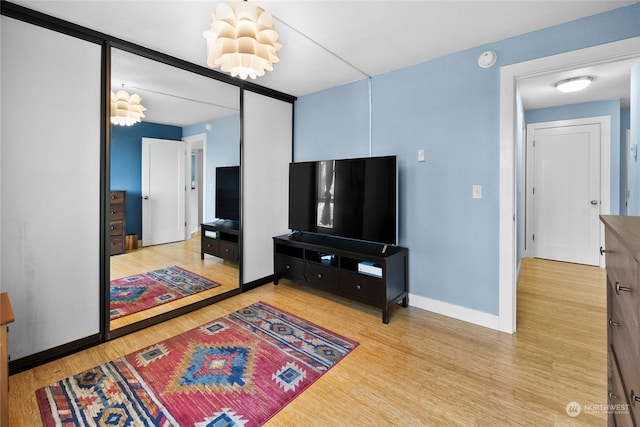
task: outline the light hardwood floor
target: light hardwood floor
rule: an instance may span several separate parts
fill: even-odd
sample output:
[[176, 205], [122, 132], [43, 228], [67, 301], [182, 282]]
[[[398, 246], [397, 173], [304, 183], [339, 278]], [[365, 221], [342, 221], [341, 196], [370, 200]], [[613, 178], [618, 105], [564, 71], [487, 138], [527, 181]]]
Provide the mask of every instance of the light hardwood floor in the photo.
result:
[[220, 286], [136, 313], [115, 319], [110, 322], [111, 331], [174, 309], [235, 289], [239, 288], [239, 279], [238, 264], [207, 255], [203, 261], [200, 257], [200, 234], [196, 233], [190, 240], [140, 248], [120, 255], [110, 257], [110, 279], [113, 280], [175, 265], [219, 283]]
[[[512, 336], [411, 307], [392, 309], [389, 325], [381, 324], [380, 311], [283, 280], [276, 286], [268, 284], [197, 311], [10, 377], [10, 426], [33, 426], [41, 424], [34, 393], [39, 387], [180, 333], [257, 301], [262, 300], [360, 342], [356, 349], [268, 422], [268, 426], [473, 426], [503, 426], [606, 425], [606, 413], [595, 406], [606, 404], [606, 342], [605, 269], [539, 260], [525, 260], [518, 289], [518, 332]], [[586, 406], [578, 417], [570, 418], [564, 408], [572, 400]]]

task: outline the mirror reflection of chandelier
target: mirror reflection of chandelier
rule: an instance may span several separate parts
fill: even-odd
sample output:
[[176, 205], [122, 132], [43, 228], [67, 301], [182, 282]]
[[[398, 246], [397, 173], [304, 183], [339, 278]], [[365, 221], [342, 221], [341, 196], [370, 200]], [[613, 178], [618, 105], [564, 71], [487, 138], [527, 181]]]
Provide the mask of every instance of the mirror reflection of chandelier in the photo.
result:
[[233, 7], [223, 2], [217, 5], [215, 12], [212, 16], [212, 23], [210, 29], [202, 33], [207, 41], [207, 65], [213, 68], [218, 68], [234, 77], [238, 76], [242, 79], [249, 77], [254, 79], [265, 74], [265, 70], [272, 71], [274, 63], [280, 62], [277, 53], [283, 46], [278, 42], [279, 34], [274, 30], [272, 14], [248, 2], [242, 2]]
[[146, 116], [142, 113], [147, 110], [141, 103], [142, 98], [137, 94], [130, 95], [126, 90], [119, 90], [115, 93], [111, 91], [111, 108], [110, 119], [112, 124], [124, 126], [130, 126], [141, 121], [141, 118]]

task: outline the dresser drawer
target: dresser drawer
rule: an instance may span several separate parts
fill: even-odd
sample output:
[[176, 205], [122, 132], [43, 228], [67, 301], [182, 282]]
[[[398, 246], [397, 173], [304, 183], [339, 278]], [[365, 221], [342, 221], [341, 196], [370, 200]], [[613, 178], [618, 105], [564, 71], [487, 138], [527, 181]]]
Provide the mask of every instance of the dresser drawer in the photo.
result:
[[285, 277], [305, 281], [304, 270], [304, 263], [301, 259], [285, 256], [280, 255], [276, 255], [276, 273], [278, 277]]
[[124, 205], [122, 204], [112, 204], [110, 207], [110, 220], [113, 221], [120, 221], [124, 219]]
[[121, 236], [112, 236], [110, 240], [110, 253], [111, 255], [124, 253], [125, 251], [125, 245], [124, 238]]
[[310, 269], [311, 274], [310, 281], [313, 284], [329, 290], [337, 290], [339, 287], [339, 270], [332, 267], [315, 264], [311, 264]]
[[386, 303], [385, 298], [385, 289], [384, 280], [361, 274], [343, 271], [341, 278], [341, 289], [342, 293], [370, 302], [376, 305], [383, 305]]
[[125, 191], [112, 191], [110, 194], [110, 203], [115, 204], [120, 204], [124, 203], [125, 197]]
[[628, 291], [620, 290], [620, 286], [619, 282], [613, 283], [609, 277], [607, 281], [608, 308], [609, 314], [609, 327], [611, 338], [610, 343], [615, 347], [620, 349], [624, 348], [626, 353], [634, 354], [640, 357], [640, 343], [638, 339], [640, 332], [638, 304], [638, 296], [636, 290]]
[[611, 232], [606, 235], [606, 248], [608, 252], [606, 257], [607, 276], [615, 286], [617, 282], [621, 288], [629, 289], [625, 292], [635, 299], [635, 306], [637, 311], [639, 277], [640, 279], [638, 263], [624, 246]]
[[628, 398], [623, 385], [618, 367], [617, 362], [610, 348], [608, 356], [609, 376], [608, 405], [609, 425], [619, 427], [633, 427], [634, 423], [631, 413], [631, 405], [629, 405]]
[[124, 223], [121, 221], [112, 221], [110, 224], [110, 234], [111, 236], [118, 235], [122, 235], [124, 232]]

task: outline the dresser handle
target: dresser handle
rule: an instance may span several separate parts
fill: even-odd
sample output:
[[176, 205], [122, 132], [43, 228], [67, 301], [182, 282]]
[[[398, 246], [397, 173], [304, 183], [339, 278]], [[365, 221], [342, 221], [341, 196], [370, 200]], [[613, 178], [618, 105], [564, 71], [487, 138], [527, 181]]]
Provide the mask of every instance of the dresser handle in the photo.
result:
[[286, 265], [285, 267], [288, 271], [289, 269], [290, 271], [291, 267], [290, 265]]
[[317, 278], [321, 279], [323, 276], [321, 273], [318, 273], [317, 276]]
[[600, 254], [603, 255], [606, 253], [613, 253], [614, 251], [612, 250], [608, 250], [604, 249], [601, 245], [600, 250]]
[[621, 286], [619, 282], [616, 282], [616, 286], [615, 284], [616, 290], [616, 294], [618, 294], [619, 295], [621, 291], [626, 292], [630, 292], [633, 290], [629, 287]]
[[613, 399], [618, 400], [619, 398], [620, 397], [616, 395], [611, 392], [609, 392], [608, 395], [609, 399], [615, 400]]
[[640, 403], [640, 396], [636, 395], [633, 389], [632, 388], [630, 395], [630, 401], [633, 407], [635, 407], [636, 402]]
[[609, 326], [619, 326], [619, 323], [617, 322], [615, 322], [611, 319], [608, 320]]

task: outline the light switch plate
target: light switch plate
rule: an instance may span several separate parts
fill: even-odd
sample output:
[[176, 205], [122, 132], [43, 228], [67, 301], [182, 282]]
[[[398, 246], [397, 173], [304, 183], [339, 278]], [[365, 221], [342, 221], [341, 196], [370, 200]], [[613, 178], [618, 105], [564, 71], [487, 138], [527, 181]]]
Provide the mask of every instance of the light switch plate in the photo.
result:
[[425, 150], [423, 149], [418, 149], [417, 154], [417, 161], [420, 162], [425, 162], [426, 159], [425, 154]]
[[475, 199], [482, 199], [482, 186], [480, 185], [473, 185], [472, 188], [472, 197]]

